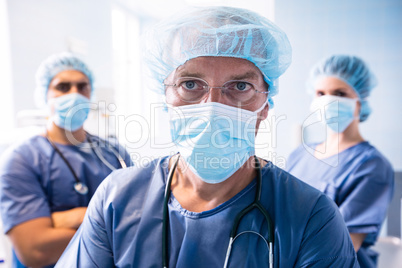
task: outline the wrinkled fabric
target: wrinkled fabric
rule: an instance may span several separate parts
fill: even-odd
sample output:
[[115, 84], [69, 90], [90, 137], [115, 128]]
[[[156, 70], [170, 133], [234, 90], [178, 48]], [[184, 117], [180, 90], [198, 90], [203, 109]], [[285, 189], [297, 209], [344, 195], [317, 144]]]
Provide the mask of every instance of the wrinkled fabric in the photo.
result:
[[90, 103], [89, 99], [82, 95], [78, 93], [70, 93], [72, 94], [67, 94], [54, 98], [49, 101], [54, 110], [54, 114], [51, 114], [50, 120], [55, 123], [59, 127], [71, 132], [75, 131], [81, 127], [82, 127], [84, 123], [87, 118], [90, 111]]
[[[19, 144], [8, 149], [2, 156], [0, 162], [0, 188], [1, 214], [3, 222], [3, 230], [5, 234], [13, 227], [24, 222], [41, 217], [50, 217], [52, 212], [68, 210], [77, 207], [86, 207], [95, 191], [104, 178], [112, 171], [104, 165], [89, 147], [81, 148], [77, 146], [55, 144], [69, 162], [80, 179], [90, 188], [87, 195], [78, 194], [74, 189], [75, 179], [65, 163], [52, 147], [45, 137], [35, 136]], [[100, 150], [105, 159], [117, 168], [121, 168], [120, 163], [113, 152], [101, 143]], [[125, 160], [128, 166], [132, 165], [129, 155], [124, 149], [113, 143], [113, 145]], [[96, 145], [100, 142], [99, 138], [91, 135], [91, 138]]]
[[47, 102], [47, 94], [49, 85], [53, 78], [59, 73], [63, 71], [70, 70], [74, 70], [78, 71], [82, 73], [88, 78], [91, 88], [91, 96], [94, 89], [94, 77], [91, 70], [88, 67], [83, 61], [73, 54], [69, 52], [62, 52], [64, 53], [56, 54], [52, 55], [45, 59], [39, 66], [35, 76], [36, 83], [35, 94], [34, 93], [36, 105], [39, 107], [43, 107]]
[[342, 133], [352, 123], [355, 118], [354, 116], [354, 112], [356, 108], [356, 99], [341, 97], [330, 95], [326, 95], [324, 96], [316, 97], [313, 101], [310, 107], [310, 111], [315, 113], [319, 122], [325, 125], [332, 131], [336, 133]]
[[[370, 259], [374, 264], [376, 256], [369, 248], [375, 243], [383, 222], [386, 216], [387, 209], [392, 198], [394, 189], [394, 172], [388, 160], [377, 150], [367, 142], [362, 142], [341, 152], [338, 154], [325, 159], [317, 159], [313, 155], [316, 144], [305, 145], [310, 149], [307, 149], [302, 145], [293, 152], [288, 159], [287, 170], [293, 175], [326, 194], [337, 204], [350, 233], [368, 233], [360, 249], [357, 254], [360, 260], [367, 260], [363, 263], [368, 263]], [[374, 267], [370, 264], [366, 264], [360, 263], [361, 267]]]
[[185, 160], [192, 172], [205, 182], [210, 183], [219, 183], [226, 180], [236, 172], [248, 159], [254, 155], [255, 149], [255, 131], [258, 112], [266, 106], [266, 102], [256, 111], [250, 111], [214, 102], [174, 107], [169, 107], [170, 123], [172, 140], [180, 153], [180, 157]]
[[[72, 267], [162, 267], [162, 227], [164, 194], [168, 172], [169, 157], [165, 157], [152, 162], [147, 166], [115, 171], [102, 183], [91, 201], [83, 223], [65, 251], [56, 266], [61, 268]], [[342, 218], [334, 203], [323, 194], [276, 167], [271, 162], [261, 169], [263, 175], [261, 202], [269, 214], [275, 226], [274, 257], [274, 267], [358, 267], [355, 252]], [[172, 194], [169, 203], [169, 228], [168, 237], [169, 267], [223, 267], [231, 229], [236, 215], [254, 200], [256, 191], [255, 179], [234, 197], [213, 209], [198, 213], [185, 210]], [[268, 252], [262, 240], [255, 235], [244, 235], [235, 242], [228, 267], [268, 267]], [[254, 210], [243, 218], [239, 227], [239, 232], [246, 230], [254, 230], [267, 237], [267, 225], [262, 214]]]
[[182, 11], [159, 23], [148, 32], [144, 44], [144, 56], [149, 68], [150, 73], [155, 80], [154, 88], [161, 94], [165, 93], [163, 82], [176, 68], [191, 59], [203, 56], [243, 58], [253, 63], [259, 68], [269, 88], [268, 101], [272, 109], [273, 105], [272, 97], [278, 93], [278, 79], [290, 65], [292, 56], [291, 45], [285, 33], [270, 20], [254, 12], [242, 8], [215, 6], [208, 7], [189, 7], [187, 11]]

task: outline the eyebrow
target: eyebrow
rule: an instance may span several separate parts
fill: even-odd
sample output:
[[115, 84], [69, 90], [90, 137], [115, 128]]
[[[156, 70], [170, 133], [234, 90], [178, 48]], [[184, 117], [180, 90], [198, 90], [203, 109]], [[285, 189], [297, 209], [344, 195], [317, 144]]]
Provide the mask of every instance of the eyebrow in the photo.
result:
[[335, 92], [339, 91], [345, 92], [349, 91], [345, 88], [335, 88], [337, 89], [333, 89], [332, 91], [337, 91]]
[[[231, 76], [229, 80], [240, 80], [251, 79], [253, 80], [258, 79], [258, 75], [257, 73], [253, 71], [249, 71], [249, 72], [244, 73]], [[178, 77], [196, 77], [204, 79], [206, 77], [202, 73], [194, 72], [183, 71], [182, 73], [179, 73]]]
[[190, 77], [205, 78], [205, 75], [204, 75], [200, 73], [194, 72], [196, 73], [185, 71], [184, 71], [180, 73], [179, 72], [178, 77]]
[[[348, 89], [347, 88], [343, 88], [342, 87], [338, 88], [331, 89], [328, 91], [334, 92], [338, 92], [343, 91], [341, 92], [347, 93], [348, 91]], [[319, 88], [314, 90], [317, 92], [320, 91], [325, 91], [326, 89]]]
[[75, 84], [76, 85], [84, 86], [85, 85], [90, 85], [90, 83], [86, 81], [70, 82], [72, 81], [59, 81], [55, 83], [53, 83], [53, 86], [64, 85], [70, 85], [70, 86]]
[[67, 81], [62, 81], [55, 83], [58, 84], [89, 84], [88, 82], [84, 81], [75, 82]]
[[254, 79], [258, 79], [258, 75], [257, 73], [253, 71], [250, 71], [243, 74], [237, 75], [231, 77], [231, 80], [237, 80]]

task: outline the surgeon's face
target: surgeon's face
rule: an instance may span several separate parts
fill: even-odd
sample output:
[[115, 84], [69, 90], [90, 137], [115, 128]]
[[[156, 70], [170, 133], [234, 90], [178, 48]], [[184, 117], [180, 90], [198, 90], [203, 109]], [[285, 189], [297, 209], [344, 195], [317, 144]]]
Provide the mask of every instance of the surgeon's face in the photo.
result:
[[[205, 94], [198, 96], [190, 101], [181, 95], [177, 93], [177, 88], [166, 86], [166, 102], [174, 106], [179, 106], [199, 103], [216, 102], [235, 107], [251, 111], [255, 111], [261, 107], [267, 99], [267, 94], [259, 93], [252, 90], [246, 98], [235, 98], [234, 96], [221, 88], [225, 85], [232, 85], [239, 90], [246, 89], [250, 87], [260, 92], [267, 92], [267, 86], [260, 71], [254, 64], [249, 61], [244, 59], [225, 57], [199, 57], [190, 60], [180, 66], [173, 72], [169, 76], [164, 82], [166, 85], [176, 85], [185, 78], [196, 78], [193, 80], [189, 80], [182, 86], [188, 89], [195, 89], [200, 87], [196, 79], [201, 79], [210, 87]], [[266, 119], [268, 112], [268, 104], [259, 114], [257, 122], [257, 130], [261, 120]], [[236, 81], [234, 85], [228, 81]]]
[[[358, 96], [351, 86], [342, 80], [335, 77], [327, 76], [322, 77], [317, 79], [314, 84], [315, 94], [316, 98], [321, 96], [330, 95], [340, 97], [356, 99], [358, 98]], [[360, 106], [360, 102], [357, 102], [355, 113], [355, 117], [359, 117]]]
[[47, 95], [47, 99], [55, 98], [64, 95], [74, 93], [78, 93], [84, 96], [89, 99], [91, 94], [90, 82], [86, 75], [78, 71], [74, 70], [68, 70], [58, 73], [51, 81], [48, 90]]

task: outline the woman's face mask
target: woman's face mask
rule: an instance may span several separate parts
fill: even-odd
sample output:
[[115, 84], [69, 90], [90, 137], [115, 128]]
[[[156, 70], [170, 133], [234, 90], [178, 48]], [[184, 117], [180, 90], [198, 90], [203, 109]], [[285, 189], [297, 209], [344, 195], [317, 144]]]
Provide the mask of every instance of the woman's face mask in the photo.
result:
[[338, 133], [342, 133], [352, 122], [355, 118], [354, 114], [356, 109], [357, 99], [348, 98], [329, 95], [324, 95], [326, 96], [317, 97], [314, 99], [310, 107], [311, 112], [315, 112], [318, 120], [328, 126], [328, 128], [334, 132]]

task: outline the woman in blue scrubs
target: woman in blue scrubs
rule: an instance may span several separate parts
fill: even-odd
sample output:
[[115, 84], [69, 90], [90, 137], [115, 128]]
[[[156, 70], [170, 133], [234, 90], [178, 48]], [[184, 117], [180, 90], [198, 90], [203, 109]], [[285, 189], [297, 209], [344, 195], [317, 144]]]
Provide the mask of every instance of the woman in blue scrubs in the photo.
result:
[[131, 166], [131, 161], [127, 152], [115, 142], [109, 143], [96, 136], [87, 133], [83, 127], [90, 108], [90, 100], [93, 90], [93, 75], [84, 62], [68, 53], [62, 53], [48, 58], [40, 66], [37, 72], [37, 82], [36, 95], [39, 101], [46, 104], [49, 111], [49, 118], [45, 133], [34, 136], [8, 149], [2, 156], [0, 164], [0, 184], [1, 214], [3, 222], [3, 231], [10, 237], [14, 251], [13, 267], [31, 266], [36, 267], [52, 267], [56, 262], [82, 222], [89, 201], [101, 181], [114, 169], [121, 168], [123, 162]]
[[359, 130], [359, 124], [367, 119], [371, 111], [367, 101], [371, 91], [375, 84], [374, 77], [364, 62], [359, 57], [344, 55], [334, 55], [314, 65], [311, 73], [310, 84], [315, 93], [315, 97], [311, 106], [311, 111], [317, 115], [319, 120], [326, 125], [327, 133], [327, 138], [324, 142], [316, 144], [303, 144], [292, 153], [288, 160], [287, 169], [290, 173], [323, 192], [336, 202], [347, 226], [361, 267], [376, 267], [376, 253], [370, 249], [376, 240], [383, 222], [386, 216], [387, 209], [392, 198], [394, 185], [394, 172], [388, 160], [373, 146], [363, 138]]
[[[154, 160], [147, 165], [114, 172], [100, 185], [89, 206], [83, 224], [55, 267], [296, 267], [357, 267], [355, 252], [342, 218], [334, 203], [323, 194], [265, 160], [255, 157], [254, 139], [261, 121], [267, 117], [269, 107], [273, 105], [271, 97], [277, 93], [276, 79], [290, 66], [291, 48], [286, 35], [270, 21], [248, 10], [229, 7], [200, 7], [183, 11], [158, 25], [145, 46], [150, 65], [165, 97], [170, 119], [172, 140], [178, 148], [179, 154]], [[240, 213], [252, 204], [256, 205], [247, 213]]]

